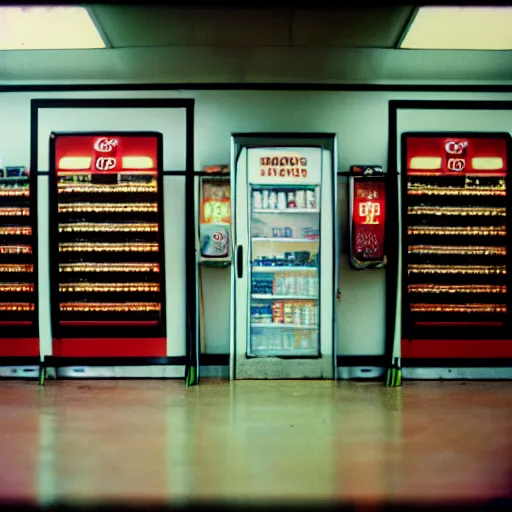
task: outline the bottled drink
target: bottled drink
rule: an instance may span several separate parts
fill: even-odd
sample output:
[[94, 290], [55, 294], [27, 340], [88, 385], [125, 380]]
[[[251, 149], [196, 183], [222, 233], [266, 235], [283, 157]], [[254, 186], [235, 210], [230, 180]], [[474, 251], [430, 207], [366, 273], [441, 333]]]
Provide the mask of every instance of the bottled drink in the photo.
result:
[[293, 322], [293, 306], [291, 302], [288, 301], [284, 303], [284, 323], [287, 324], [292, 324]]
[[307, 294], [307, 296], [312, 297], [316, 297], [318, 292], [317, 287], [317, 277], [315, 276], [309, 276], [307, 279], [307, 292], [305, 295]]
[[302, 325], [306, 326], [310, 326], [311, 324], [311, 306], [309, 303], [305, 303], [302, 308]]
[[300, 302], [295, 302], [293, 306], [293, 324], [296, 325], [301, 325], [302, 321], [302, 310]]

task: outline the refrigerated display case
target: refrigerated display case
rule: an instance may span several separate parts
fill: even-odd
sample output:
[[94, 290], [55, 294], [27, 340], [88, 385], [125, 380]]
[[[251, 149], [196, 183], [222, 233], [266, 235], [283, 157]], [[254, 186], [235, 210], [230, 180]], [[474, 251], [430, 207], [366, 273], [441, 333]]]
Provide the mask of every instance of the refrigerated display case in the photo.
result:
[[39, 345], [37, 305], [37, 238], [36, 195], [36, 176], [23, 166], [0, 166], [0, 360], [6, 358], [39, 358]]
[[287, 377], [334, 378], [334, 284], [336, 277], [335, 186], [335, 135], [233, 135], [232, 187], [234, 198], [235, 252], [236, 262], [233, 268], [233, 281], [232, 378], [278, 378]]
[[166, 355], [165, 323], [165, 294], [162, 195], [162, 135], [154, 132], [53, 133], [50, 140], [50, 253], [53, 356], [117, 356], [162, 357]]
[[509, 177], [510, 138], [508, 133], [404, 133], [402, 138], [402, 363], [404, 367], [414, 358], [471, 358], [480, 360], [479, 364], [485, 367], [490, 359], [512, 357], [512, 338], [510, 334], [510, 296], [511, 292], [509, 267], [510, 235], [510, 217], [507, 210]]

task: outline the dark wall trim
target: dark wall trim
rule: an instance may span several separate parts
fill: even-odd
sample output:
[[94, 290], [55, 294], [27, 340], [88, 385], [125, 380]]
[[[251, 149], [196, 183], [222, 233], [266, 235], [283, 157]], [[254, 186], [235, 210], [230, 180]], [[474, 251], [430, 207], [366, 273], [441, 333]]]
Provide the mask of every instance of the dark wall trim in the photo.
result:
[[[277, 83], [165, 83], [159, 84], [155, 83], [115, 84], [71, 84], [19, 85], [0, 85], [0, 93], [27, 92], [66, 92], [107, 91], [215, 91], [223, 90], [230, 91], [236, 90], [245, 91], [338, 91], [405, 92], [469, 92], [508, 93], [512, 92], [512, 85], [461, 85], [441, 84], [437, 85], [389, 84], [334, 84], [312, 83]], [[94, 100], [82, 100], [86, 101], [96, 101]], [[70, 99], [69, 101], [78, 101]]]
[[[195, 255], [192, 259], [189, 254], [195, 254], [195, 233], [194, 222], [195, 216], [193, 190], [194, 184], [194, 109], [195, 99], [163, 99], [143, 98], [141, 99], [31, 99], [30, 122], [30, 169], [39, 175], [49, 175], [49, 171], [38, 172], [38, 155], [39, 109], [48, 108], [103, 108], [107, 109], [116, 108], [134, 108], [163, 109], [184, 108], [186, 115], [186, 169], [172, 174], [185, 176], [187, 190], [191, 190], [186, 197], [185, 211], [187, 231], [185, 243], [186, 259], [186, 277], [187, 281], [186, 296], [186, 305], [187, 326], [192, 325], [193, 329], [187, 328], [187, 348], [194, 344], [198, 345], [197, 335], [195, 327], [197, 315], [196, 301], [197, 293], [196, 266]], [[165, 363], [157, 363], [157, 358], [150, 358], [156, 364], [187, 364], [188, 356], [178, 358], [159, 358]], [[122, 363], [124, 358], [103, 358], [109, 361], [109, 365]], [[68, 358], [66, 362], [79, 360], [80, 364], [84, 364], [85, 358]], [[51, 356], [45, 358], [45, 361], [51, 361], [53, 366], [58, 358]], [[99, 358], [86, 358], [89, 362], [94, 361], [98, 362]], [[136, 358], [132, 358], [132, 363], [137, 365]], [[0, 92], [4, 89], [0, 88]]]
[[355, 367], [366, 366], [385, 367], [387, 363], [385, 355], [337, 355], [337, 367]]

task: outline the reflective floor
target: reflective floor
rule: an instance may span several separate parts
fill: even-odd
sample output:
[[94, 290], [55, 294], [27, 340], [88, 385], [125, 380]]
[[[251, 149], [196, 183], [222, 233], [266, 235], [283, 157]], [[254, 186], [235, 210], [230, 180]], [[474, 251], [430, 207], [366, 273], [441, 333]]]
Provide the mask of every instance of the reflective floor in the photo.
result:
[[48, 381], [43, 389], [32, 381], [0, 381], [0, 498], [25, 498], [42, 504], [58, 500], [105, 500], [182, 502], [192, 498], [242, 500], [261, 498], [281, 502], [321, 498], [378, 502], [477, 499], [485, 500], [506, 496], [512, 490], [512, 382], [406, 382], [403, 388], [388, 389], [379, 383], [297, 381], [224, 381], [203, 379], [200, 386], [186, 389], [181, 381]]

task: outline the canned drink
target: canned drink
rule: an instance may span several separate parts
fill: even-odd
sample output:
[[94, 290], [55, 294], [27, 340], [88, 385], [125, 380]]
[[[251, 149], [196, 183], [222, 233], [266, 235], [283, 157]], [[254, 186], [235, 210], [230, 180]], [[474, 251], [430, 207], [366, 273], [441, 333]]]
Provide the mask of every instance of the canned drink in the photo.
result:
[[269, 194], [269, 209], [276, 209], [277, 205], [277, 194], [273, 189]]
[[273, 237], [275, 237], [279, 238], [283, 236], [283, 232], [282, 228], [279, 228], [275, 227], [277, 228], [272, 228], [272, 233]]
[[310, 348], [310, 343], [311, 345], [310, 338], [310, 334], [306, 332], [303, 332], [301, 336], [301, 347], [302, 349], [306, 349]]
[[290, 296], [292, 295], [296, 295], [297, 293], [297, 285], [296, 278], [292, 275], [293, 276], [288, 276], [284, 279], [286, 279], [286, 287], [285, 294]]
[[317, 209], [316, 197], [315, 194], [314, 190], [307, 190], [306, 193], [306, 197], [307, 209]]
[[296, 200], [297, 208], [300, 209], [305, 209], [306, 207], [306, 194], [305, 190], [297, 190], [296, 193]]
[[281, 324], [284, 323], [284, 313], [283, 302], [281, 301], [274, 301], [274, 302], [272, 306], [272, 322], [277, 324]]
[[292, 324], [293, 322], [293, 306], [291, 302], [286, 302], [284, 305], [284, 323], [287, 324]]
[[261, 209], [262, 207], [262, 196], [261, 192], [257, 190], [253, 192], [253, 208], [256, 209]]
[[283, 230], [283, 236], [287, 238], [291, 238], [293, 236], [293, 232], [291, 227], [284, 227]]
[[293, 324], [296, 325], [301, 325], [302, 321], [302, 311], [301, 304], [298, 302], [294, 304], [293, 309]]
[[269, 207], [269, 190], [264, 189], [262, 192], [262, 208], [264, 209], [268, 209]]

